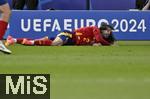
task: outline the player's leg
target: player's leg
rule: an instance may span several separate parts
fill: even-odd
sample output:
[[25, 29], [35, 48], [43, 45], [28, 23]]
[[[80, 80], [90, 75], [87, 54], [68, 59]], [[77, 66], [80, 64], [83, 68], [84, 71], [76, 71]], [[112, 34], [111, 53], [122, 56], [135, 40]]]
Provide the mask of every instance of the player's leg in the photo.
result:
[[64, 41], [63, 41], [61, 37], [56, 37], [53, 41], [51, 45], [54, 46], [62, 46]]
[[17, 39], [14, 38], [10, 40], [8, 39], [6, 43], [7, 46], [12, 45], [15, 43], [29, 46], [51, 46], [53, 41], [49, 39], [45, 38], [44, 38], [33, 40], [25, 38], [21, 38]]
[[60, 32], [62, 33], [59, 33], [53, 41], [49, 39], [45, 38], [47, 37], [39, 39], [33, 41], [31, 40], [26, 40], [26, 45], [30, 45], [31, 43], [31, 45], [44, 46], [61, 46], [67, 43], [68, 43], [68, 41], [72, 36], [72, 34], [70, 33], [64, 32]]
[[39, 40], [30, 41], [32, 40], [26, 40], [25, 46], [26, 45], [30, 45], [43, 46], [62, 46], [64, 43], [65, 42], [61, 39], [62, 38], [57, 36], [53, 41], [49, 39], [45, 39], [41, 40], [43, 39]]
[[8, 3], [7, 3], [3, 5], [0, 5], [0, 11], [2, 12], [2, 16], [0, 22], [0, 39], [2, 39], [4, 35], [7, 28], [8, 23], [11, 11], [10, 10]]
[[33, 43], [34, 45], [39, 46], [51, 46], [53, 41], [49, 39], [44, 39], [46, 40], [34, 40]]
[[34, 40], [25, 38], [21, 38], [17, 39], [15, 40], [14, 38], [14, 41], [16, 41], [16, 43], [29, 46], [51, 46], [52, 42], [53, 41], [46, 38], [43, 38]]
[[[29, 44], [29, 41], [32, 42], [30, 41], [34, 41], [33, 40], [26, 38], [13, 38], [12, 36], [8, 36], [6, 41], [5, 44], [7, 46], [9, 46], [15, 44], [15, 43], [25, 45]], [[33, 45], [31, 43], [30, 44]]]
[[38, 40], [48, 40], [49, 38], [50, 37], [46, 36], [45, 37], [37, 39], [35, 39], [35, 41]]
[[12, 36], [8, 36], [6, 41], [5, 45], [8, 46], [15, 44], [15, 43], [25, 45], [32, 46], [36, 45], [43, 46], [50, 46], [52, 41], [47, 38], [49, 37], [46, 36], [42, 38], [33, 40], [28, 38], [13, 38]]
[[68, 41], [72, 36], [72, 34], [70, 33], [64, 32], [60, 32], [62, 33], [59, 33], [53, 41], [49, 39], [45, 38], [47, 37], [40, 39], [39, 39], [32, 41], [27, 41], [28, 44], [32, 43], [31, 42], [35, 45], [40, 46], [61, 46], [67, 43], [68, 43]]
[[70, 43], [70, 39], [72, 39], [72, 33], [69, 31], [65, 31], [63, 32], [62, 32], [56, 36], [56, 37], [52, 43], [52, 46], [59, 46], [66, 45]]
[[5, 0], [1, 0], [0, 3], [0, 12], [2, 13], [0, 23], [0, 51], [1, 51], [5, 53], [9, 54], [12, 52], [6, 48], [3, 44], [2, 40], [4, 35], [7, 28], [8, 23], [11, 12], [8, 4]]
[[9, 46], [15, 44], [16, 43], [16, 39], [11, 36], [8, 36], [5, 43], [5, 46]]
[[70, 33], [64, 32], [60, 32], [62, 33], [59, 33], [53, 41], [49, 39], [48, 38], [47, 36], [43, 38], [32, 40], [24, 38], [17, 39], [13, 38], [10, 36], [8, 36], [6, 43], [7, 47], [9, 45], [15, 44], [13, 43], [17, 43], [30, 46], [36, 45], [39, 46], [61, 46], [68, 43], [68, 40], [70, 44], [70, 40], [69, 40], [72, 36], [72, 34]]
[[52, 42], [53, 41], [49, 39], [48, 36], [45, 36], [45, 37], [38, 39], [33, 40], [25, 39], [24, 39], [22, 44], [30, 46], [36, 45], [34, 46], [51, 46]]

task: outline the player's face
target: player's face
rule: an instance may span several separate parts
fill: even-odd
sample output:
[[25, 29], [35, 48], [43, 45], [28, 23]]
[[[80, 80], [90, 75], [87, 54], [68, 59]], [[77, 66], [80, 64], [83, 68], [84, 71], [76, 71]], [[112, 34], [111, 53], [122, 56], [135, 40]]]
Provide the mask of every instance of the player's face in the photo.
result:
[[112, 32], [111, 28], [108, 28], [105, 30], [100, 31], [102, 32], [103, 37], [108, 38]]

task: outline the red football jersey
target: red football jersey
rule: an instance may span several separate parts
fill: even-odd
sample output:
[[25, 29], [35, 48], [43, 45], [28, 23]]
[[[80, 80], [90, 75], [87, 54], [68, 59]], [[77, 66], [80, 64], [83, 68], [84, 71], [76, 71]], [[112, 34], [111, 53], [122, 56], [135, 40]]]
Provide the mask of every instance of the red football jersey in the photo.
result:
[[94, 26], [90, 26], [92, 27], [88, 27], [80, 28], [75, 30], [75, 35], [73, 37], [76, 43], [76, 45], [93, 45], [95, 43], [101, 43], [103, 45], [108, 45], [112, 44], [110, 43], [104, 39], [103, 38], [100, 31], [98, 27]]

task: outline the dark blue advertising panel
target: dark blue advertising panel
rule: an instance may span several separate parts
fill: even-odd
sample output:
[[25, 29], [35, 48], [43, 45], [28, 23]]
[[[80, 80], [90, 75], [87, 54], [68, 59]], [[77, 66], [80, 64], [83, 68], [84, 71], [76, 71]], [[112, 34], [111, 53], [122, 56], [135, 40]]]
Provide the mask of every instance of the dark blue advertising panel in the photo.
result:
[[94, 10], [127, 10], [137, 8], [135, 7], [136, 5], [136, 0], [91, 0], [91, 9]]
[[40, 0], [40, 5], [39, 3], [40, 8], [38, 9], [43, 9], [43, 10], [51, 8], [62, 10], [85, 10], [86, 8], [86, 4], [89, 3], [91, 7], [90, 9], [93, 10], [125, 10], [134, 9], [136, 4], [136, 0]]
[[39, 9], [45, 10], [51, 8], [59, 10], [86, 10], [86, 1], [88, 0], [40, 0], [39, 6], [41, 7]]
[[150, 40], [150, 20], [149, 22], [150, 17], [150, 13], [147, 11], [144, 12], [140, 11], [13, 11], [12, 16], [10, 22], [10, 34], [15, 37], [18, 38], [22, 37], [33, 38], [39, 38], [44, 36], [55, 37], [57, 33], [64, 30], [68, 30], [71, 31], [78, 28], [86, 26], [96, 26], [100, 27], [100, 26], [102, 22], [106, 22], [113, 25], [115, 30], [114, 31], [115, 36], [117, 40]]

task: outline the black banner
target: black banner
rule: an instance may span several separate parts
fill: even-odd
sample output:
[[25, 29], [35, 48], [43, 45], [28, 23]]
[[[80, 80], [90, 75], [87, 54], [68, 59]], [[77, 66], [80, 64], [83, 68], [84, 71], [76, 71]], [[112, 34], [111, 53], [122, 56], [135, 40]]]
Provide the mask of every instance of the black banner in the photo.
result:
[[48, 74], [0, 74], [0, 98], [3, 99], [50, 99], [50, 75]]

